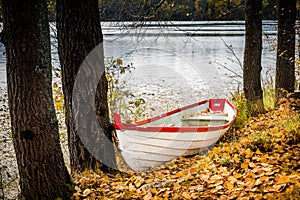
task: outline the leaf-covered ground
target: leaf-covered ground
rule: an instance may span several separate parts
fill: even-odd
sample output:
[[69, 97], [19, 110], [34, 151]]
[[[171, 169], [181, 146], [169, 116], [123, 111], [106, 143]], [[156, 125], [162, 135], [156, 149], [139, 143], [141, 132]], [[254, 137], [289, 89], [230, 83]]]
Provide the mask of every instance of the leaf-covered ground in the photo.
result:
[[288, 104], [284, 104], [280, 109], [273, 111], [255, 118], [251, 118], [240, 130], [230, 130], [211, 151], [202, 156], [198, 155], [188, 158], [182, 157], [169, 163], [162, 167], [146, 172], [134, 172], [128, 171], [112, 176], [108, 176], [100, 171], [96, 172], [87, 171], [74, 177], [76, 194], [75, 192], [72, 199], [142, 199], [146, 200], [155, 199], [300, 199], [300, 117], [298, 112], [289, 108]]

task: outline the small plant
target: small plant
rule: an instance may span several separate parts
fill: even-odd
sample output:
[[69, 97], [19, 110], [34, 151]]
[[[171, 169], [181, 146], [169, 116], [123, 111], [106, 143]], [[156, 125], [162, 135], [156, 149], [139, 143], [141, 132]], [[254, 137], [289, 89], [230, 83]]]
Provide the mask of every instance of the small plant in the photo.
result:
[[53, 66], [52, 69], [53, 80], [52, 89], [54, 102], [55, 106], [56, 114], [59, 115], [63, 115], [65, 114], [64, 107], [64, 97], [62, 89], [62, 85], [61, 81], [62, 75], [61, 68], [56, 66], [57, 67]]
[[[246, 99], [243, 92], [239, 93], [233, 93], [231, 98], [233, 103], [235, 106], [238, 112], [238, 114], [234, 124], [233, 123], [233, 128], [239, 128], [247, 121], [250, 116], [250, 115], [247, 109], [246, 103]], [[268, 80], [270, 81], [265, 81], [263, 85], [264, 85], [263, 90], [263, 96], [264, 106], [267, 111], [270, 111], [274, 109], [275, 95], [275, 91], [273, 85], [272, 79]]]
[[246, 105], [246, 100], [243, 94], [241, 93], [234, 93], [236, 94], [232, 94], [232, 101], [236, 108], [238, 112], [237, 115], [236, 119], [232, 127], [237, 129], [241, 128], [245, 121], [246, 122], [248, 120], [249, 116]]
[[264, 105], [266, 110], [269, 111], [274, 109], [275, 95], [275, 83], [273, 79], [274, 79], [275, 73], [272, 69], [270, 69], [265, 72], [265, 77], [262, 81], [263, 93], [263, 97]]
[[262, 152], [267, 152], [272, 150], [272, 137], [268, 134], [264, 132], [260, 133], [258, 133], [251, 135], [252, 139], [252, 146], [250, 148], [254, 151], [256, 151], [258, 149]]
[[[145, 115], [145, 109], [144, 107], [145, 101], [142, 97], [137, 97], [131, 92], [125, 88], [126, 81], [121, 81], [121, 76], [127, 73], [131, 73], [135, 69], [132, 64], [124, 65], [122, 59], [114, 59], [111, 57], [105, 58], [105, 68], [106, 78], [108, 82], [108, 95], [107, 93], [108, 101], [110, 118], [113, 119], [113, 113], [115, 112], [120, 113], [124, 120], [131, 121], [136, 121], [142, 119]], [[62, 88], [61, 79], [62, 75], [60, 67], [52, 67], [53, 80], [53, 96], [55, 105], [55, 109], [58, 116], [61, 116], [58, 118], [63, 118], [65, 114], [64, 99]]]
[[123, 65], [123, 60], [119, 59], [114, 60], [114, 59], [110, 57], [106, 59], [106, 76], [108, 83], [108, 97], [109, 111], [112, 120], [114, 112], [121, 114], [122, 118], [126, 121], [137, 121], [142, 119], [145, 115], [145, 106], [144, 108], [145, 101], [143, 98], [135, 96], [134, 94], [125, 88], [126, 81], [122, 81], [120, 76], [126, 73], [131, 73], [134, 68], [132, 65], [133, 64]]

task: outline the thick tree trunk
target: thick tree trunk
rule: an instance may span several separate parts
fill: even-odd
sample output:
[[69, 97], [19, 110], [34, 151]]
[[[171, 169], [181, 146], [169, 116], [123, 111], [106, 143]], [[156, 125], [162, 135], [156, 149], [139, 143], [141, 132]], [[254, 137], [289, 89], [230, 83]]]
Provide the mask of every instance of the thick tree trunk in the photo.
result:
[[278, 20], [278, 43], [276, 65], [276, 77], [275, 84], [276, 98], [276, 102], [278, 102], [280, 98], [285, 97], [285, 94], [289, 93], [294, 92], [295, 88], [295, 32], [296, 10], [296, 0], [291, 0], [287, 1], [283, 0], [278, 0], [278, 14], [279, 12]]
[[59, 139], [58, 124], [55, 113], [52, 95], [52, 79], [50, 45], [49, 28], [47, 13], [47, 0], [1, 0], [4, 19], [4, 30], [2, 33], [2, 40], [6, 47], [7, 61], [7, 73], [8, 93], [13, 139], [17, 160], [20, 177], [21, 195], [27, 199], [54, 199], [57, 197], [67, 198], [68, 193], [67, 184], [70, 184], [70, 177], [64, 163]]
[[[81, 1], [83, 0], [57, 0], [57, 26], [58, 34], [59, 54], [62, 70], [62, 74], [63, 90], [65, 98], [66, 118], [66, 122], [69, 139], [70, 158], [72, 171], [82, 171], [87, 168], [96, 168], [99, 160], [103, 163], [102, 169], [106, 171], [111, 168], [115, 168], [115, 157], [114, 148], [112, 142], [112, 132], [113, 128], [109, 121], [107, 98], [107, 83], [104, 72], [96, 81], [97, 91], [92, 84], [95, 78], [90, 75], [98, 73], [96, 66], [87, 66], [83, 75], [78, 78], [77, 75], [83, 62], [92, 50], [99, 47], [103, 41], [97, 0]], [[77, 85], [76, 90], [81, 92], [74, 92], [74, 84], [76, 79], [82, 82]], [[96, 129], [99, 123], [105, 134], [98, 133]], [[90, 117], [94, 114], [97, 114], [96, 121]], [[91, 97], [92, 94], [94, 89], [96, 90], [95, 95]], [[103, 63], [99, 63], [104, 70]], [[99, 52], [99, 57], [101, 53], [103, 57], [103, 52]], [[94, 62], [94, 60], [90, 60], [86, 62]]]
[[263, 101], [263, 93], [261, 85], [261, 62], [262, 40], [262, 6], [262, 2], [259, 0], [247, 0], [246, 3], [246, 30], [245, 45], [244, 56], [243, 77], [243, 81], [245, 96], [247, 103], [247, 107], [249, 114], [254, 116], [260, 113], [264, 113], [265, 111]]

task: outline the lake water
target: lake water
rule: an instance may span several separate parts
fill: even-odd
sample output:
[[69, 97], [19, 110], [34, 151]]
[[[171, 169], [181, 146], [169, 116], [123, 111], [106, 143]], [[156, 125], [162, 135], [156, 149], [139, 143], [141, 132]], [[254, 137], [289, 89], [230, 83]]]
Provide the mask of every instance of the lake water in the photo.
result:
[[[150, 101], [157, 101], [157, 104], [175, 104], [180, 106], [200, 100], [204, 98], [217, 97], [228, 97], [230, 93], [242, 88], [242, 70], [245, 26], [243, 21], [211, 21], [207, 22], [153, 22], [143, 23], [121, 22], [117, 23], [107, 22], [102, 23], [102, 27], [104, 36], [104, 53], [106, 57], [121, 58], [124, 64], [132, 64], [136, 69], [131, 73], [123, 76], [121, 79], [126, 81], [125, 88], [137, 95], [141, 95]], [[274, 46], [276, 45], [276, 26], [274, 21], [264, 21], [263, 30], [263, 50], [262, 65], [263, 69], [262, 76], [264, 77], [267, 72], [274, 71], [276, 54]], [[6, 85], [5, 68], [6, 63], [3, 44], [0, 44], [0, 86]], [[55, 48], [53, 50], [53, 63], [58, 66], [57, 55]]]
[[[211, 22], [174, 22], [160, 23], [154, 22], [141, 25], [128, 22], [115, 24], [107, 23], [103, 24], [105, 56], [112, 56], [115, 58], [121, 58], [125, 64], [132, 63], [137, 68], [132, 73], [124, 77], [126, 81], [126, 87], [133, 93], [143, 97], [152, 102], [155, 102], [156, 110], [160, 111], [165, 108], [169, 108], [178, 107], [204, 99], [212, 97], [230, 97], [232, 92], [238, 90], [242, 90], [242, 70], [244, 43], [245, 26], [243, 21], [219, 22], [209, 21]], [[276, 27], [274, 21], [264, 21], [263, 30], [263, 44], [262, 57], [263, 77], [268, 77], [273, 74], [275, 67], [276, 52], [274, 47], [276, 46]]]

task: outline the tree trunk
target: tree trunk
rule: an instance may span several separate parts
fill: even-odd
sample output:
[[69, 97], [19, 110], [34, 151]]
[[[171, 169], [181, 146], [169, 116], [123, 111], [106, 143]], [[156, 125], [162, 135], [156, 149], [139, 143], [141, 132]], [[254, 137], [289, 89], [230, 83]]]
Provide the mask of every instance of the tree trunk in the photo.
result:
[[279, 0], [278, 3], [278, 34], [277, 38], [278, 42], [277, 54], [276, 65], [276, 77], [275, 84], [276, 98], [276, 102], [278, 102], [280, 98], [285, 97], [285, 94], [288, 93], [294, 92], [295, 86], [295, 32], [296, 10], [296, 0], [288, 0], [290, 1]]
[[4, 19], [4, 29], [2, 33], [2, 40], [6, 47], [8, 96], [14, 147], [16, 154], [20, 178], [21, 196], [27, 199], [54, 199], [58, 197], [67, 198], [68, 196], [67, 184], [70, 184], [70, 177], [63, 161], [63, 156], [60, 146], [58, 127], [58, 122], [55, 113], [54, 104], [52, 94], [52, 78], [50, 46], [49, 27], [47, 13], [47, 0], [1, 0]]
[[244, 55], [243, 78], [243, 83], [244, 87], [245, 97], [247, 101], [247, 108], [250, 115], [254, 116], [260, 113], [264, 113], [265, 111], [263, 101], [263, 93], [261, 85], [261, 62], [262, 40], [262, 2], [259, 0], [247, 0], [245, 9], [246, 11], [246, 21], [245, 19], [246, 27], [245, 46]]
[[[96, 168], [99, 160], [104, 164], [101, 168], [105, 171], [116, 167], [114, 148], [112, 141], [112, 133], [113, 127], [109, 122], [107, 98], [107, 83], [104, 72], [103, 53], [101, 49], [103, 38], [101, 29], [98, 5], [98, 0], [92, 0], [86, 1], [78, 0], [57, 0], [57, 24], [58, 36], [59, 56], [62, 69], [62, 78], [66, 112], [66, 122], [69, 139], [70, 160], [72, 171], [82, 171], [87, 168]], [[89, 54], [95, 48], [97, 54], [95, 58], [90, 59]], [[99, 123], [103, 132], [97, 130]], [[83, 69], [83, 73], [78, 75], [79, 71]], [[77, 80], [78, 82], [74, 90], [74, 85]], [[97, 62], [94, 67], [91, 63]], [[96, 113], [98, 117], [93, 117]], [[101, 65], [99, 70], [98, 65]], [[92, 77], [95, 73], [96, 76]]]

